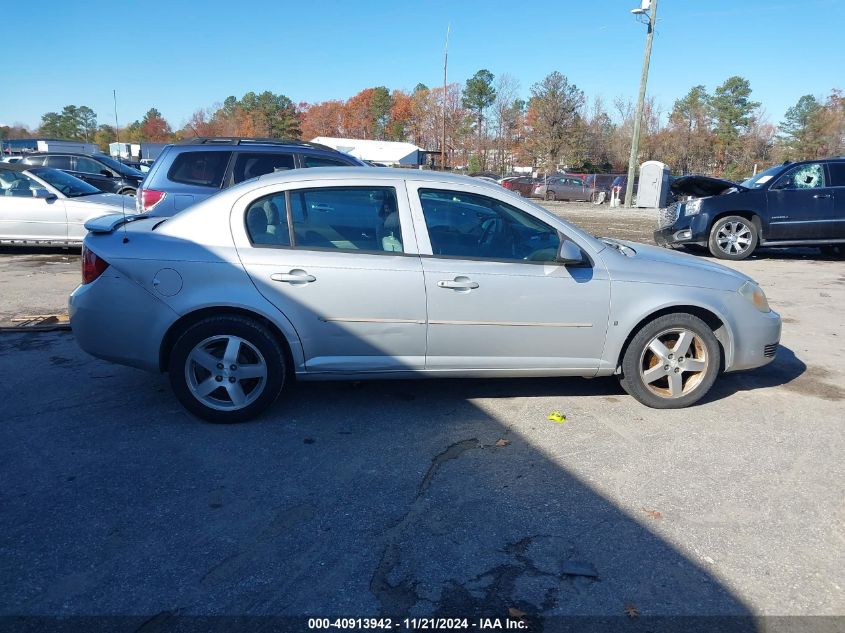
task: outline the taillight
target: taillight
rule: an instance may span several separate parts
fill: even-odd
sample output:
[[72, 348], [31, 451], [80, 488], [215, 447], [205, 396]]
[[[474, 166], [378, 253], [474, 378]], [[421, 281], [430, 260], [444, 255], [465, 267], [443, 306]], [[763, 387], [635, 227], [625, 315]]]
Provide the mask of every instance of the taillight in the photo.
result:
[[137, 211], [141, 213], [150, 211], [167, 196], [165, 192], [149, 189], [139, 189], [137, 193]]
[[98, 256], [92, 251], [83, 245], [82, 252], [82, 283], [87, 284], [92, 282], [98, 278], [109, 266], [107, 262]]

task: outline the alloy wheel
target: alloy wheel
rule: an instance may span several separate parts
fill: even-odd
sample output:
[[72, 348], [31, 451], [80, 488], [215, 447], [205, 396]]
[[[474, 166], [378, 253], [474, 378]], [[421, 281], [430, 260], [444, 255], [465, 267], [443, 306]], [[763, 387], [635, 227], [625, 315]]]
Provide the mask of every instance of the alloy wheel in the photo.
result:
[[738, 221], [727, 222], [718, 229], [716, 236], [716, 244], [720, 250], [729, 255], [738, 255], [744, 253], [750, 248], [753, 238], [752, 232], [749, 226], [742, 222]]
[[681, 328], [673, 328], [662, 332], [655, 336], [642, 352], [640, 360], [640, 371], [643, 382], [649, 391], [663, 398], [674, 399], [687, 395], [697, 388], [706, 374], [709, 364], [707, 349], [701, 338], [689, 329]]
[[268, 369], [266, 361], [260, 351], [248, 341], [240, 337], [227, 335], [218, 335], [204, 339], [192, 349], [185, 362], [185, 378], [190, 393], [204, 405], [213, 409], [224, 411], [238, 410], [248, 406], [260, 396], [267, 383]]

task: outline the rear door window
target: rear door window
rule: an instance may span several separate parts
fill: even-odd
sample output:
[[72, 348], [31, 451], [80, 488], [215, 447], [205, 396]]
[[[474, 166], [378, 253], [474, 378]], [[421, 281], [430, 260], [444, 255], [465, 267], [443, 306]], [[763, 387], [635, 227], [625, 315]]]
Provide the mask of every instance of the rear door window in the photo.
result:
[[302, 155], [303, 166], [308, 168], [317, 167], [348, 166], [349, 166], [349, 163], [339, 159], [307, 155]]
[[249, 206], [246, 212], [246, 225], [248, 234], [253, 245], [278, 246], [290, 246], [289, 230], [287, 220], [285, 197], [284, 192], [278, 192], [258, 199]]
[[828, 166], [830, 174], [830, 186], [835, 187], [845, 187], [845, 162], [830, 162]]
[[204, 151], [200, 152], [184, 152], [178, 155], [169, 169], [167, 177], [171, 181], [179, 183], [209, 187], [219, 188], [222, 184], [231, 153], [226, 151]]
[[264, 152], [260, 153], [250, 153], [244, 152], [237, 154], [233, 170], [233, 183], [237, 184], [246, 180], [277, 171], [283, 171], [295, 168], [293, 155], [288, 153], [282, 154], [277, 154]]
[[47, 157], [46, 166], [57, 169], [64, 170], [70, 170], [72, 169], [70, 156], [51, 156], [53, 155]]
[[317, 189], [290, 191], [292, 225], [296, 247], [310, 249], [336, 249], [348, 251], [389, 252], [404, 252], [395, 189], [388, 187], [328, 187]]

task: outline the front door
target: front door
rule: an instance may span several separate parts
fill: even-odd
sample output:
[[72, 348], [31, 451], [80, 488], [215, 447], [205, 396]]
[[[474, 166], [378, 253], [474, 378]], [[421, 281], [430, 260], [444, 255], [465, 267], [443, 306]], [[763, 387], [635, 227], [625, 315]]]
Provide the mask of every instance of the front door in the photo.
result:
[[770, 188], [767, 194], [767, 203], [770, 220], [770, 226], [766, 240], [787, 240], [822, 239], [829, 236], [829, 232], [836, 223], [834, 208], [834, 188], [829, 186], [823, 163], [810, 163], [796, 166], [780, 177]]
[[13, 240], [51, 241], [62, 242], [67, 239], [67, 223], [64, 200], [55, 197], [48, 199], [34, 197], [36, 190], [42, 190], [44, 186], [22, 173], [9, 170], [0, 170], [0, 239]]
[[102, 191], [107, 192], [116, 192], [120, 186], [116, 179], [116, 175], [109, 169], [97, 161], [87, 157], [77, 156], [75, 159], [75, 167], [73, 175], [88, 182]]
[[308, 373], [379, 372], [423, 369], [425, 357], [426, 325], [425, 288], [404, 186], [394, 181], [355, 181], [334, 181], [330, 187], [295, 186], [287, 191], [271, 191], [244, 202], [233, 211], [233, 227], [241, 260], [259, 291], [289, 319], [299, 336]]
[[610, 286], [606, 270], [599, 262], [581, 267], [565, 267], [556, 261], [559, 244], [567, 237], [537, 217], [479, 188], [479, 193], [469, 193], [427, 183], [409, 183], [425, 277], [429, 324], [426, 368], [430, 370], [553, 370], [560, 373], [584, 374], [598, 369], [606, 335]]

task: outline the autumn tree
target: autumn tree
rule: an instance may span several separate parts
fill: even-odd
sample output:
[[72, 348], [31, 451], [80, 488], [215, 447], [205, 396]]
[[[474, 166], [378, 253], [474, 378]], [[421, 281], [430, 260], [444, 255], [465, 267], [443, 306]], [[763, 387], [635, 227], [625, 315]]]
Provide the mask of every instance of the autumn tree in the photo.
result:
[[344, 105], [342, 101], [336, 100], [330, 100], [325, 102], [303, 105], [300, 109], [302, 116], [301, 123], [302, 137], [308, 140], [318, 137], [339, 137], [344, 135]]
[[555, 71], [531, 87], [531, 97], [528, 104], [531, 131], [527, 141], [533, 149], [533, 154], [550, 170], [555, 170], [567, 145], [567, 135], [572, 132], [577, 120], [578, 111], [584, 103], [584, 94], [561, 73]]
[[161, 143], [169, 142], [172, 138], [172, 131], [168, 123], [156, 108], [152, 108], [145, 113], [140, 123], [143, 140], [150, 142]]

